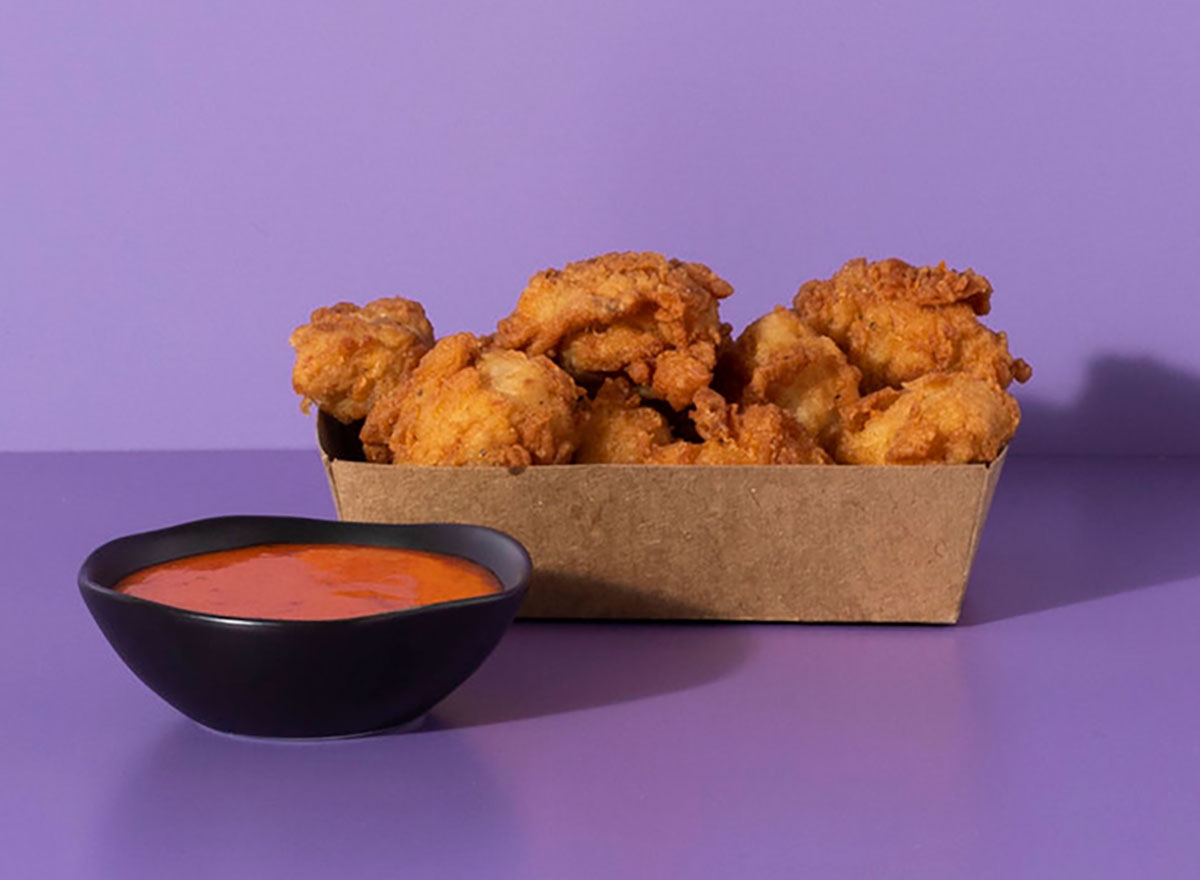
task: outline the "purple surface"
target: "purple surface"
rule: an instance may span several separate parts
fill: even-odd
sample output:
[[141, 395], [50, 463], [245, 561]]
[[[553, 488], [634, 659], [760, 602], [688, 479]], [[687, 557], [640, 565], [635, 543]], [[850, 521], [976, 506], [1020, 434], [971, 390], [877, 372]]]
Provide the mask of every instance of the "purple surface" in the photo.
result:
[[593, 3], [231, 3], [114, 1], [7, 4], [0, 16], [0, 299], [0, 375], [18, 377], [21, 418], [0, 419], [0, 449], [309, 447], [311, 432], [288, 389], [287, 332], [319, 303], [399, 293], [423, 299], [440, 330], [491, 329], [534, 270], [609, 249], [648, 248], [709, 262], [737, 286], [726, 315], [739, 325], [856, 254], [976, 266], [998, 286], [994, 320], [1037, 369], [1018, 449], [1031, 452], [1200, 452], [1200, 314], [1192, 255], [1200, 235], [1200, 129], [1199, 4], [1020, 0], [988, 4], [941, 0], [700, 3], [670, 0]]
[[1007, 466], [969, 591], [965, 624], [956, 628], [518, 624], [476, 676], [435, 711], [421, 732], [339, 743], [284, 745], [224, 739], [187, 723], [133, 678], [106, 645], [73, 588], [75, 568], [91, 547], [120, 533], [231, 511], [330, 515], [323, 475], [312, 453], [0, 455], [0, 481], [21, 514], [2, 523], [7, 606], [0, 618], [0, 877], [210, 878], [215, 876], [650, 877], [1130, 878], [1198, 876], [1200, 855], [1193, 832], [1200, 805], [1196, 621], [1200, 615], [1200, 460], [1015, 459]]

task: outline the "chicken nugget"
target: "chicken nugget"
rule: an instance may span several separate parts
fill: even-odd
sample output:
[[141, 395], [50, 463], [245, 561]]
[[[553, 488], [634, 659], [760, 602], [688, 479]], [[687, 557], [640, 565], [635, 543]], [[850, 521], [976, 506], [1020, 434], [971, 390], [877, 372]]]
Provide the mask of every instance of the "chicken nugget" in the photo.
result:
[[777, 306], [773, 311], [751, 323], [738, 338], [723, 363], [729, 363], [741, 382], [740, 400], [743, 406], [771, 402], [793, 415], [824, 448], [832, 450], [839, 427], [839, 408], [854, 403], [859, 397], [860, 371], [848, 364], [845, 355], [832, 340], [813, 332], [793, 311]]
[[774, 404], [756, 404], [745, 407], [728, 403], [718, 392], [705, 388], [696, 393], [692, 418], [702, 443], [677, 442], [656, 453], [655, 464], [737, 465], [796, 464], [829, 464], [831, 460], [797, 419]]
[[711, 383], [717, 348], [729, 331], [719, 321], [717, 301], [732, 294], [732, 287], [704, 265], [668, 259], [659, 253], [612, 253], [541, 272], [531, 278], [513, 313], [499, 322], [495, 342], [502, 347], [551, 356], [580, 383], [597, 384], [605, 378], [625, 375], [643, 395], [667, 401], [677, 411], [689, 406], [696, 392]]
[[607, 380], [591, 402], [589, 418], [585, 422], [576, 463], [683, 465], [830, 464], [830, 458], [815, 442], [799, 422], [781, 409], [771, 404], [754, 405], [744, 408], [729, 403], [713, 389], [701, 389], [695, 396], [695, 407], [688, 411], [699, 441], [676, 440], [664, 415], [645, 403], [625, 379]]
[[578, 463], [616, 463], [633, 464], [650, 462], [658, 451], [675, 441], [667, 421], [662, 414], [645, 404], [625, 378], [606, 379], [589, 404], [588, 411], [582, 427], [579, 446], [574, 459]]
[[420, 304], [400, 297], [377, 299], [362, 307], [346, 302], [314, 310], [309, 323], [295, 329], [288, 340], [297, 353], [293, 374], [293, 388], [302, 397], [301, 408], [307, 413], [312, 402], [345, 424], [364, 418], [377, 401], [393, 390], [417, 364], [434, 343], [433, 329]]
[[976, 317], [989, 313], [992, 288], [987, 279], [969, 270], [960, 273], [946, 268], [944, 262], [935, 267], [915, 267], [895, 258], [870, 263], [860, 258], [848, 262], [830, 279], [803, 283], [793, 302], [797, 314], [810, 328], [833, 339], [862, 374], [862, 391], [867, 392], [898, 386], [931, 372], [962, 371], [1007, 388], [1012, 381], [1026, 382], [1033, 373], [1028, 363], [1009, 354], [1006, 334], [990, 331]]
[[547, 358], [516, 351], [488, 349], [473, 334], [461, 333], [439, 340], [408, 378], [369, 413], [361, 434], [368, 460], [425, 465], [480, 465], [519, 466], [568, 463], [578, 442], [580, 390], [568, 375]]
[[905, 384], [901, 390], [886, 388], [871, 394], [843, 411], [843, 427], [836, 449], [836, 461], [847, 464], [911, 464], [989, 462], [995, 460], [1014, 434], [1020, 421], [1020, 409], [1015, 399], [992, 382], [963, 373], [932, 373]]

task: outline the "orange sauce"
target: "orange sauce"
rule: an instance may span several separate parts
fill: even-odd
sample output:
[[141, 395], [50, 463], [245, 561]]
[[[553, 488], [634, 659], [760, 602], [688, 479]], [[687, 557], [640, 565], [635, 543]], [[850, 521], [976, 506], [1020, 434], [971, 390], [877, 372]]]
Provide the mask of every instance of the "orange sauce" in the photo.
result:
[[264, 544], [196, 555], [148, 567], [125, 577], [115, 587], [120, 592], [178, 607], [222, 616], [298, 620], [319, 620], [365, 616], [500, 592], [501, 584], [489, 570], [472, 562], [447, 555], [391, 547], [327, 544]]

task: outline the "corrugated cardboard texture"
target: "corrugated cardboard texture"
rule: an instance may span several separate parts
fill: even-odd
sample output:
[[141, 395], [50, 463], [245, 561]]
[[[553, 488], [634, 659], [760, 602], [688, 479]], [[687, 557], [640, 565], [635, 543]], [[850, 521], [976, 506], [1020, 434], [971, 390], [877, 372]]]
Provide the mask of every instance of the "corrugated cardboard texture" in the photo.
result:
[[967, 578], [1003, 459], [992, 465], [905, 467], [789, 466], [721, 467], [585, 465], [535, 467], [517, 471], [498, 468], [443, 468], [377, 465], [346, 459], [362, 456], [336, 424], [320, 427], [322, 451], [339, 516], [347, 520], [395, 523], [429, 521], [482, 523], [521, 539], [534, 559], [535, 577], [522, 617], [953, 623], [957, 621]]

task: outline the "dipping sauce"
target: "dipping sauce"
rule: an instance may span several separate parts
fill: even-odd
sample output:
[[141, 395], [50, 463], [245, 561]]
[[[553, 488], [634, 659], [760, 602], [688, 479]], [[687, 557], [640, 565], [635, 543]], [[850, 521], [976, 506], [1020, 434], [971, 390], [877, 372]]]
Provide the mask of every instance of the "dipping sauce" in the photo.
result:
[[323, 544], [262, 544], [238, 549], [199, 554], [142, 569], [121, 580], [115, 587], [119, 592], [190, 610], [233, 617], [299, 620], [318, 620], [358, 617], [497, 593], [503, 588], [488, 569], [462, 558], [408, 549], [361, 545]]

